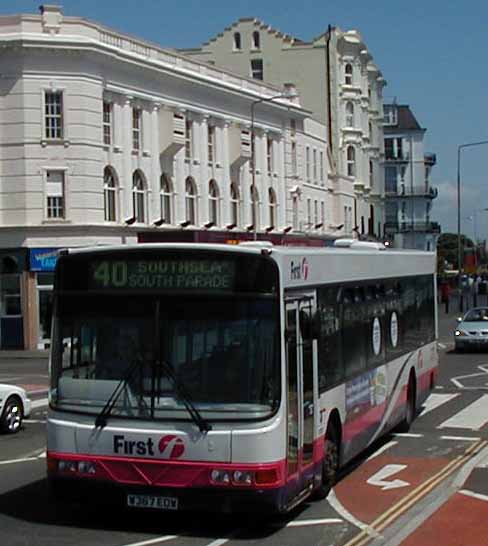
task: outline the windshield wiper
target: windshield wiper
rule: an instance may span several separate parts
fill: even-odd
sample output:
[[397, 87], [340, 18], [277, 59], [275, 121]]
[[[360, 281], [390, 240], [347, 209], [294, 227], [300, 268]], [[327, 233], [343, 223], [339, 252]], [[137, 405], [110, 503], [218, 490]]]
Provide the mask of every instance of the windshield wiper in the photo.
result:
[[126, 373], [119, 382], [112, 393], [99, 414], [97, 416], [95, 422], [95, 426], [101, 428], [105, 427], [107, 423], [107, 419], [110, 415], [120, 395], [139, 367], [140, 365], [140, 361], [136, 359], [130, 366]]
[[178, 399], [183, 403], [189, 414], [192, 420], [198, 427], [201, 433], [209, 432], [212, 428], [211, 424], [206, 420], [202, 416], [191, 400], [191, 398], [185, 388], [178, 379], [173, 369], [169, 364], [162, 360], [159, 363], [165, 375], [171, 380]]

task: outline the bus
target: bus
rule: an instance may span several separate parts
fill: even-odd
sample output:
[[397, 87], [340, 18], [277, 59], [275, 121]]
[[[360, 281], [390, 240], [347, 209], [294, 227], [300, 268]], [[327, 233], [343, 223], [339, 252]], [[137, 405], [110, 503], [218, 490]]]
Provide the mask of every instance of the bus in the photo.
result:
[[259, 242], [236, 245], [170, 243], [63, 250], [56, 265], [47, 432], [47, 471], [49, 490], [55, 499], [86, 498], [141, 509], [285, 513], [309, 497], [324, 498], [336, 481], [339, 469], [393, 428], [409, 429], [418, 409], [433, 388], [438, 374], [435, 253], [388, 249], [381, 244], [342, 240], [330, 248], [278, 247]]

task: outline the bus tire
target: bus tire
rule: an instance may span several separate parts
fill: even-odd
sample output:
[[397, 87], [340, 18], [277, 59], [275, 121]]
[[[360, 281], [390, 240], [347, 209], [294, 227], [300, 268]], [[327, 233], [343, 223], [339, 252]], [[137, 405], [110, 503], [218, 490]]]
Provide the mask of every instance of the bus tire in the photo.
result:
[[314, 490], [314, 498], [318, 500], [326, 498], [334, 484], [336, 483], [338, 471], [340, 466], [340, 435], [335, 424], [333, 423], [329, 423], [324, 444], [324, 457], [322, 461], [322, 473], [321, 484]]
[[407, 396], [405, 417], [399, 426], [399, 432], [408, 432], [415, 417], [416, 413], [416, 383], [415, 378], [413, 374], [411, 374], [409, 380], [407, 391]]

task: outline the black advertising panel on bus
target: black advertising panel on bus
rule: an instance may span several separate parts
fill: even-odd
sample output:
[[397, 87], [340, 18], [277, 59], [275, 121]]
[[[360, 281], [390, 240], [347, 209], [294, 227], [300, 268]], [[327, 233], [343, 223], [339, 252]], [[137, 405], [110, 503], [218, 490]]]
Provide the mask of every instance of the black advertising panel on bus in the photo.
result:
[[150, 292], [187, 292], [238, 293], [242, 292], [272, 294], [278, 294], [278, 269], [276, 263], [268, 258], [260, 255], [202, 251], [192, 250], [167, 250], [149, 249], [84, 253], [60, 256], [57, 267], [56, 291], [77, 291], [81, 290], [118, 292], [125, 291], [145, 293]]

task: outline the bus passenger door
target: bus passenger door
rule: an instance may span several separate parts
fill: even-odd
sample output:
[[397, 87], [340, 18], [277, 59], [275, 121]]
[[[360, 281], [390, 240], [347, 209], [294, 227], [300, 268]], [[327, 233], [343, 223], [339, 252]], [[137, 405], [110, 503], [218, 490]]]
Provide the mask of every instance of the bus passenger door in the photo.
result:
[[313, 483], [314, 403], [314, 346], [312, 332], [312, 319], [314, 308], [313, 298], [308, 297], [292, 301], [288, 301], [286, 305], [286, 345], [287, 367], [287, 476], [290, 499]]

